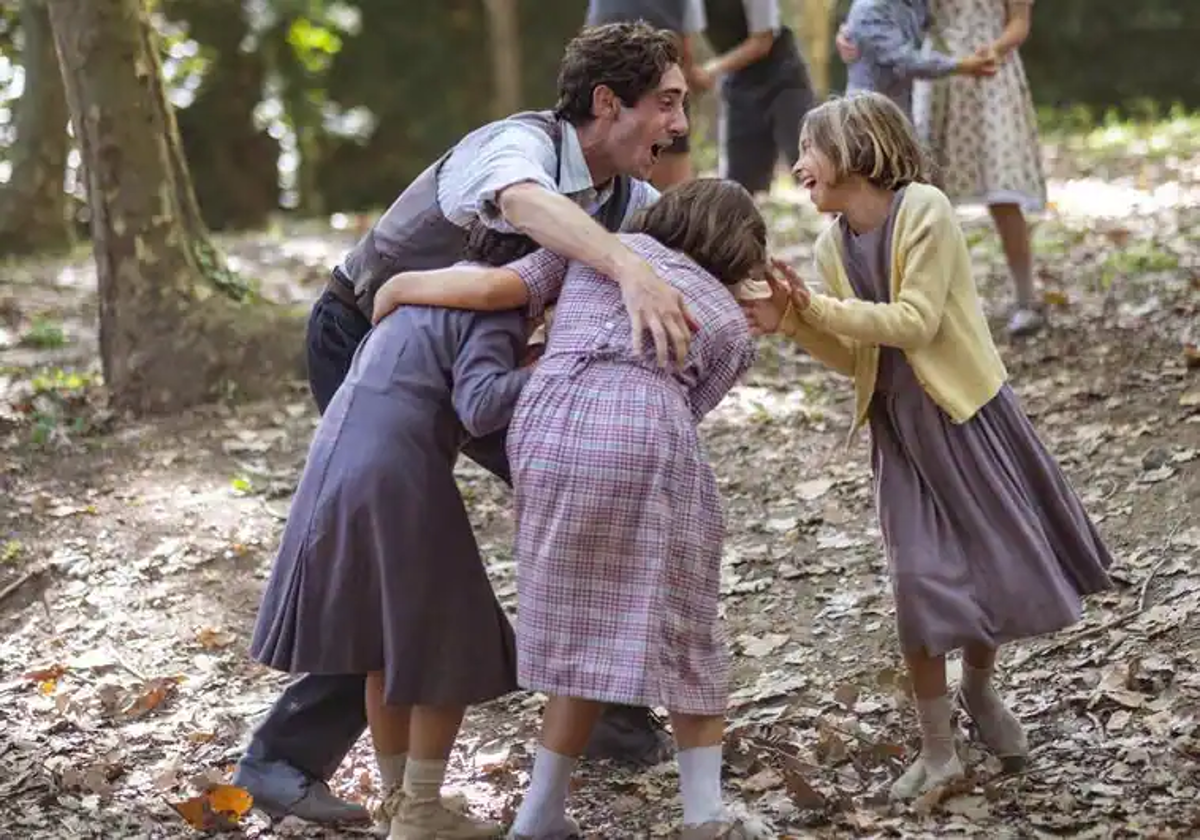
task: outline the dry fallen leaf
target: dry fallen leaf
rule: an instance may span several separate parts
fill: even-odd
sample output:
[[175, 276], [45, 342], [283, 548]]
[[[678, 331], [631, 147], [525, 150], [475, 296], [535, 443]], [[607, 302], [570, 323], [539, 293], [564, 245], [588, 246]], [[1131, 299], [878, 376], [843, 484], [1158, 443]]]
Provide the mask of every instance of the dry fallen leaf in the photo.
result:
[[944, 809], [949, 813], [961, 816], [972, 821], [977, 822], [987, 819], [990, 814], [990, 810], [986, 797], [978, 795], [972, 795], [952, 798], [945, 802]]
[[31, 681], [41, 683], [55, 680], [67, 673], [67, 666], [57, 663], [51, 665], [35, 668], [25, 673], [24, 678]]
[[199, 796], [178, 802], [167, 802], [170, 806], [194, 828], [203, 831], [228, 831], [237, 829], [241, 819], [250, 809], [254, 801], [249, 793], [241, 788], [228, 785], [216, 785]]
[[140, 692], [129, 705], [122, 710], [122, 714], [128, 717], [138, 717], [154, 710], [175, 693], [178, 687], [178, 681], [174, 678], [155, 678], [146, 682], [141, 688]]
[[827, 803], [824, 796], [814, 788], [810, 784], [801, 773], [793, 770], [786, 770], [784, 776], [785, 785], [789, 796], [797, 808], [804, 810], [814, 810], [823, 809]]
[[915, 812], [922, 815], [928, 815], [941, 804], [950, 798], [974, 789], [974, 784], [969, 778], [960, 778], [934, 787], [920, 796], [912, 802], [912, 807]]
[[816, 752], [819, 760], [827, 764], [836, 764], [846, 759], [849, 754], [845, 743], [835, 730], [823, 722], [818, 727], [818, 741], [816, 747]]
[[761, 793], [784, 784], [784, 776], [773, 768], [767, 768], [746, 779], [741, 785], [742, 789], [750, 793]]
[[235, 638], [231, 633], [207, 627], [198, 631], [196, 639], [199, 645], [206, 650], [218, 650], [226, 647], [234, 642]]
[[835, 701], [847, 709], [852, 709], [857, 701], [860, 693], [858, 686], [848, 683], [843, 683], [834, 691], [833, 698]]
[[762, 658], [777, 650], [789, 641], [789, 636], [782, 634], [767, 633], [762, 638], [747, 634], [739, 639], [743, 654], [748, 657], [755, 658]]
[[813, 501], [824, 495], [833, 487], [834, 483], [832, 480], [822, 478], [803, 482], [797, 486], [796, 491], [797, 496], [806, 501]]

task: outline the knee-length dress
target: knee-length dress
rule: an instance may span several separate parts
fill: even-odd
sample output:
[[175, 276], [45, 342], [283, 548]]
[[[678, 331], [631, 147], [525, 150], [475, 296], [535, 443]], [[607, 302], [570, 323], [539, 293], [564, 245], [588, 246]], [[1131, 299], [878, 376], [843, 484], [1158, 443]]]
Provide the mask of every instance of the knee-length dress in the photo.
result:
[[[1018, 50], [1009, 53], [993, 78], [954, 76], [937, 80], [916, 80], [913, 93], [913, 119], [922, 141], [927, 144], [937, 164], [939, 185], [955, 203], [1016, 203], [1031, 211], [1045, 207], [1046, 185], [1032, 96]], [[930, 0], [931, 36], [928, 43], [953, 56], [969, 55], [981, 46], [995, 41], [1002, 34], [1011, 8], [1033, 0]]]
[[[1080, 619], [1082, 596], [1109, 589], [1110, 555], [1060, 467], [1044, 447], [1008, 384], [966, 423], [955, 424], [924, 390], [900, 349], [882, 347], [876, 389], [869, 412], [878, 513], [893, 584], [900, 641], [903, 649], [938, 655], [977, 641], [993, 646], [1062, 629]], [[892, 229], [903, 191], [897, 192], [885, 226], [857, 235], [841, 220], [844, 263], [850, 281], [860, 299], [888, 303]]]
[[725, 522], [714, 475], [702, 452], [695, 425], [718, 403], [753, 361], [755, 348], [744, 317], [730, 291], [690, 259], [639, 233], [622, 239], [680, 292], [700, 325], [682, 367], [661, 370], [650, 355], [635, 359], [630, 349], [631, 326], [617, 284], [587, 267], [539, 251], [515, 267], [530, 286], [567, 273], [546, 352], [520, 399], [509, 433], [508, 449], [514, 484], [518, 578], [518, 678], [523, 687], [552, 694], [701, 714], [723, 714], [728, 696], [729, 658], [718, 615], [720, 567]]
[[525, 345], [525, 318], [520, 312], [482, 313], [405, 306], [382, 321], [359, 347], [347, 377], [324, 414], [311, 446], [257, 618], [250, 654], [264, 664], [287, 672], [327, 674], [385, 672], [385, 701], [392, 704], [466, 705], [486, 701], [515, 690], [515, 645], [511, 625], [493, 595], [452, 470], [466, 431], [478, 437], [506, 426], [529, 371], [513, 369]]

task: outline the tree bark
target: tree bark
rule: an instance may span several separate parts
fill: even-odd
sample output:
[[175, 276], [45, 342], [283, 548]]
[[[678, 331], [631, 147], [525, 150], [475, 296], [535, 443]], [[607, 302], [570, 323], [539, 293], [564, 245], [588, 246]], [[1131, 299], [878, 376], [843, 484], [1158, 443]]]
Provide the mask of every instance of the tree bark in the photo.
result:
[[68, 112], [48, 15], [42, 0], [21, 0], [21, 21], [24, 43], [21, 59], [25, 74], [24, 90], [16, 106], [16, 142], [12, 151], [12, 174], [9, 183], [0, 189], [0, 254], [26, 253], [42, 250], [56, 250], [68, 247], [73, 239], [68, 217], [68, 203], [63, 184], [69, 146], [67, 131]]
[[499, 118], [507, 116], [521, 109], [521, 56], [517, 5], [516, 0], [485, 0], [489, 19], [489, 39], [492, 56], [494, 91], [494, 115]]
[[171, 107], [165, 95], [154, 36], [141, 0], [48, 0], [71, 113], [86, 169], [93, 244], [99, 283], [100, 345], [104, 374], [115, 407], [138, 414], [172, 412], [232, 391], [254, 395], [268, 391], [279, 375], [299, 372], [301, 334], [291, 313], [249, 300], [241, 281], [228, 271], [201, 221]]

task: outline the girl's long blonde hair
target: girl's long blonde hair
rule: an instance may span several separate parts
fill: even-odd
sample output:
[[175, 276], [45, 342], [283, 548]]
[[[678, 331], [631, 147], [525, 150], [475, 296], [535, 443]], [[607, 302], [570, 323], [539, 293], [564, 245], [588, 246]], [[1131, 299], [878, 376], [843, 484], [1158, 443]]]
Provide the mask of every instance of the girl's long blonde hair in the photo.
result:
[[873, 92], [862, 92], [832, 99], [812, 109], [805, 117], [801, 133], [801, 148], [810, 144], [827, 156], [833, 164], [838, 182], [852, 175], [859, 175], [878, 187], [893, 190], [914, 182], [930, 182], [930, 163], [917, 138], [914, 128], [906, 115], [889, 97]]

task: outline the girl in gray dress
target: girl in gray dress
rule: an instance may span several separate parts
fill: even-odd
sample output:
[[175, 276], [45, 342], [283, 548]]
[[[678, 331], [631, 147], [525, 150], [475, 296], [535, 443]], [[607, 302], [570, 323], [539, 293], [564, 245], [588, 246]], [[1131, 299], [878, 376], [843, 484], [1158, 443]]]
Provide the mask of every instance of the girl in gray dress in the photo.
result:
[[[426, 307], [404, 307], [381, 321], [357, 350], [349, 373], [317, 427], [260, 610], [250, 653], [263, 664], [292, 673], [366, 673], [368, 721], [389, 800], [393, 839], [490, 837], [502, 829], [443, 807], [439, 794], [447, 761], [466, 707], [516, 690], [514, 635], [487, 578], [452, 471], [459, 449], [469, 436], [479, 438], [505, 429], [530, 370], [520, 366], [530, 324], [522, 310], [489, 313]], [[481, 226], [472, 233], [468, 250], [479, 260], [501, 265], [534, 247], [530, 239], [489, 232]]]
[[976, 296], [966, 244], [948, 198], [925, 182], [922, 156], [908, 120], [889, 98], [870, 92], [827, 103], [812, 111], [804, 124], [798, 173], [819, 210], [841, 215], [817, 240], [816, 264], [828, 294], [813, 294], [790, 268], [777, 263], [770, 298], [751, 304], [749, 315], [760, 331], [782, 330], [824, 362], [855, 379], [857, 404], [855, 428], [870, 424], [879, 517], [891, 571], [900, 641], [912, 677], [922, 737], [920, 757], [891, 787], [895, 798], [911, 798], [964, 772], [954, 747], [944, 657], [949, 650], [964, 649], [964, 676], [958, 698], [988, 748], [1010, 764], [1022, 764], [1029, 751], [1021, 725], [993, 688], [991, 679], [998, 647], [1007, 642], [1059, 630], [1079, 620], [1082, 596], [1108, 588], [1109, 554], [1063, 473], [1038, 438], [1011, 389]]

